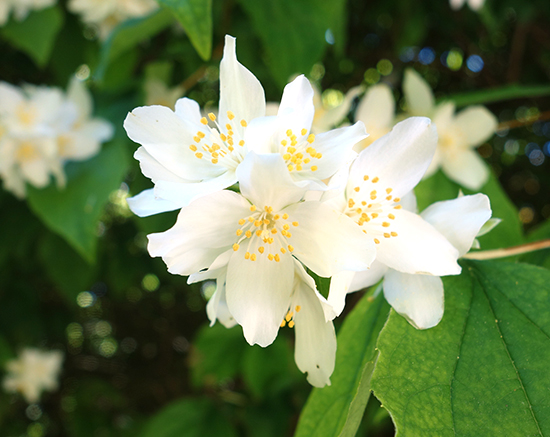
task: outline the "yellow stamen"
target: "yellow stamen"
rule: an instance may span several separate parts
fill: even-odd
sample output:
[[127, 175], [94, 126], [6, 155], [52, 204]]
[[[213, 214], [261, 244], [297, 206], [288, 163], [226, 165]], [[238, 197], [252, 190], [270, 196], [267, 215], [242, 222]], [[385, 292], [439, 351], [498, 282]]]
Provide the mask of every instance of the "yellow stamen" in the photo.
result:
[[216, 120], [216, 116], [212, 113], [209, 113], [208, 116], [211, 121], [215, 121]]
[[203, 125], [207, 125], [208, 123], [207, 119], [205, 118], [207, 117], [202, 117], [200, 121]]
[[229, 120], [233, 120], [235, 116], [234, 115], [231, 111], [227, 111], [227, 115], [229, 119]]
[[233, 246], [233, 250], [236, 251], [238, 251], [239, 247], [240, 247], [239, 244], [235, 243]]

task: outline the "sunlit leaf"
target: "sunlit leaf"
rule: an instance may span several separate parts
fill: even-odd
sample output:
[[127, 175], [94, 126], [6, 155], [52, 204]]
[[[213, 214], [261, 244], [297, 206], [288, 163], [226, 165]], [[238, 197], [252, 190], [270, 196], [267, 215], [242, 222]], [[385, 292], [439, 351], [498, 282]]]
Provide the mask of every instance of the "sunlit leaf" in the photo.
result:
[[550, 358], [550, 271], [525, 264], [486, 262], [463, 262], [463, 273], [459, 276], [445, 278], [445, 315], [437, 327], [423, 331], [417, 330], [404, 319], [393, 311], [379, 338], [378, 346], [380, 354], [372, 380], [374, 392], [391, 414], [397, 429], [397, 436], [480, 436], [545, 435], [550, 433], [550, 374], [547, 369]]

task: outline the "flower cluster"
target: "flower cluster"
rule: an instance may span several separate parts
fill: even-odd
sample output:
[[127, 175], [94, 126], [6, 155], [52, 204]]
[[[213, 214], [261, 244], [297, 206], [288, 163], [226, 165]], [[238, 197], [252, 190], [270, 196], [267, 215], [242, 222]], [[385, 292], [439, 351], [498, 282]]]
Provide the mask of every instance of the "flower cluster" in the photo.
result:
[[27, 182], [36, 187], [41, 188], [49, 184], [51, 174], [55, 177], [58, 186], [62, 188], [65, 184], [64, 163], [69, 160], [85, 160], [98, 153], [102, 142], [109, 140], [113, 134], [113, 126], [103, 119], [91, 118], [92, 108], [91, 97], [84, 84], [74, 78], [70, 83], [66, 95], [61, 89], [27, 85], [20, 88], [4, 82], [0, 82], [0, 99], [2, 103], [0, 110], [0, 174], [5, 188], [21, 198], [25, 196]]
[[0, 3], [0, 27], [6, 24], [12, 11], [16, 20], [21, 21], [25, 19], [32, 10], [40, 10], [56, 4], [57, 0], [2, 0]]
[[20, 352], [19, 358], [11, 360], [6, 363], [6, 369], [8, 372], [3, 381], [3, 387], [8, 392], [19, 392], [29, 404], [38, 402], [43, 391], [52, 391], [56, 389], [58, 385], [58, 378], [60, 373], [63, 360], [63, 354], [59, 351], [44, 351], [34, 348], [26, 348]]
[[[402, 122], [357, 155], [352, 148], [367, 137], [363, 122], [322, 133], [310, 133], [315, 115], [313, 88], [302, 75], [286, 86], [276, 115], [267, 116], [264, 90], [255, 76], [237, 61], [234, 38], [227, 36], [220, 72], [220, 98], [218, 114], [202, 115], [197, 103], [187, 98], [178, 100], [174, 111], [162, 106], [137, 107], [127, 116], [124, 126], [130, 138], [141, 145], [135, 154], [144, 174], [152, 180], [155, 186], [128, 200], [131, 209], [140, 217], [180, 208], [176, 224], [168, 231], [149, 235], [149, 254], [163, 259], [171, 273], [189, 276], [189, 283], [214, 278], [218, 286], [207, 307], [208, 318], [229, 327], [239, 324], [249, 344], [270, 345], [282, 327], [296, 328], [295, 360], [301, 371], [308, 373], [308, 381], [317, 387], [329, 384], [334, 365], [336, 342], [332, 320], [342, 311], [346, 296], [360, 282], [370, 285], [374, 276], [377, 282], [389, 269], [405, 276], [439, 281], [425, 300], [406, 284], [389, 287], [388, 301], [421, 329], [436, 325], [443, 312], [443, 289], [438, 276], [461, 273], [456, 259], [468, 250], [482, 225], [490, 218], [489, 202], [485, 195], [467, 196], [438, 205], [418, 216], [412, 191], [428, 168], [436, 150], [437, 131], [428, 118], [414, 116]], [[311, 274], [332, 279], [330, 294], [326, 300], [317, 290]]]

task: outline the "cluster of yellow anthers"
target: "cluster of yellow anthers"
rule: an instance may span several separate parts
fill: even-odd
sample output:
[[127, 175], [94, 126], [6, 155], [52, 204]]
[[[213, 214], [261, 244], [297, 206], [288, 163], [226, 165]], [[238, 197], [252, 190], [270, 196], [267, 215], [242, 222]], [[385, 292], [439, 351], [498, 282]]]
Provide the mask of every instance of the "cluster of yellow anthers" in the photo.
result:
[[[309, 134], [306, 139], [307, 129], [303, 128], [300, 133], [301, 137], [299, 142], [297, 137], [290, 128], [286, 132], [287, 139], [283, 139], [281, 142], [281, 154], [287, 165], [288, 171], [299, 171], [303, 170], [303, 166], [310, 164], [312, 159], [322, 159], [322, 154], [316, 151], [312, 144], [315, 140], [315, 134]], [[308, 168], [312, 171], [315, 171], [319, 168], [315, 165], [312, 165]]]
[[[237, 222], [241, 227], [237, 229], [236, 234], [239, 238], [238, 242], [233, 245], [233, 250], [238, 251], [242, 242], [248, 240], [246, 252], [244, 258], [253, 262], [266, 251], [266, 246], [261, 244], [257, 245], [255, 240], [253, 245], [254, 236], [260, 238], [263, 243], [267, 245], [267, 260], [279, 262], [281, 260], [279, 252], [283, 255], [294, 251], [294, 247], [288, 243], [288, 239], [292, 237], [289, 223], [284, 223], [281, 227], [281, 221], [289, 221], [289, 216], [285, 213], [281, 215], [273, 213], [273, 208], [265, 205], [264, 210], [258, 210], [254, 204], [250, 208], [252, 214], [246, 218], [242, 218]], [[251, 246], [257, 247], [258, 254], [249, 251]], [[300, 226], [296, 220], [290, 223], [295, 227]], [[271, 245], [276, 241], [280, 247], [275, 247]]]
[[[208, 113], [208, 118], [204, 117], [200, 120], [203, 125], [208, 126], [208, 119], [216, 124], [217, 130], [213, 129], [209, 129], [209, 137], [205, 141], [206, 134], [200, 129], [193, 138], [196, 144], [189, 145], [189, 149], [195, 153], [195, 157], [202, 159], [205, 155], [209, 155], [211, 162], [216, 165], [219, 161], [219, 158], [227, 155], [234, 151], [235, 140], [234, 138], [235, 132], [232, 123], [226, 123], [225, 128], [226, 134], [222, 133], [222, 128], [216, 121], [216, 116], [212, 113]], [[227, 118], [231, 121], [236, 117], [231, 111], [227, 111]], [[244, 119], [240, 121], [241, 127], [247, 127], [247, 123]], [[245, 143], [244, 139], [240, 139], [237, 144], [242, 147]], [[206, 143], [209, 139], [213, 140], [212, 146]]]
[[[357, 186], [352, 189], [356, 192], [355, 199], [349, 196], [346, 212], [347, 215], [352, 218], [361, 226], [373, 220], [376, 222], [370, 224], [371, 230], [373, 225], [380, 225], [386, 229], [379, 230], [374, 227], [374, 230], [369, 232], [373, 233], [375, 237], [382, 236], [385, 238], [398, 237], [397, 232], [390, 231], [391, 221], [385, 221], [383, 215], [387, 213], [386, 217], [390, 220], [395, 220], [394, 214], [388, 213], [388, 209], [401, 209], [403, 205], [397, 204], [402, 199], [391, 196], [392, 188], [386, 188], [385, 192], [386, 196], [382, 195], [375, 189], [368, 190], [375, 187], [379, 180], [378, 176], [370, 179], [368, 175], [364, 175], [363, 180], [363, 187]], [[374, 238], [375, 244], [380, 244], [379, 238]], [[365, 234], [368, 232], [363, 228]]]
[[[289, 328], [293, 328], [295, 324], [293, 319], [294, 315], [293, 311], [288, 311], [280, 326], [282, 329], [287, 323]], [[301, 306], [297, 305], [295, 308], [296, 313], [297, 313], [301, 310]]]

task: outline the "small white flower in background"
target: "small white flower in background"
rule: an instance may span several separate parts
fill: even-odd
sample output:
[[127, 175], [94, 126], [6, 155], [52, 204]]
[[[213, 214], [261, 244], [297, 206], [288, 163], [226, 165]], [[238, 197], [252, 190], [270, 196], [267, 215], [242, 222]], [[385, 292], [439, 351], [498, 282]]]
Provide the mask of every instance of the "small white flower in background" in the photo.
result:
[[477, 11], [482, 8], [485, 2], [485, 0], [449, 0], [450, 5], [452, 9], [457, 10], [463, 7], [466, 2], [471, 10]]
[[61, 369], [63, 358], [63, 353], [59, 351], [44, 351], [34, 348], [26, 348], [22, 350], [17, 359], [11, 360], [6, 363], [7, 375], [4, 377], [3, 384], [5, 391], [13, 393], [17, 392], [21, 394], [28, 403], [35, 403], [39, 401], [43, 391], [55, 391], [58, 386], [58, 380]]
[[126, 117], [124, 125], [129, 138], [142, 145], [133, 156], [139, 161], [143, 174], [152, 179], [155, 186], [128, 200], [131, 210], [139, 216], [146, 216], [183, 207], [196, 198], [227, 188], [237, 182], [236, 171], [249, 151], [280, 154], [286, 163], [287, 169], [296, 184], [321, 189], [327, 188], [321, 181], [334, 175], [346, 160], [354, 144], [367, 136], [361, 123], [317, 135], [310, 133], [314, 112], [312, 87], [304, 76], [300, 76], [286, 86], [276, 116], [265, 117], [266, 106], [263, 88], [254, 75], [236, 60], [235, 38], [226, 35], [224, 53], [220, 66], [220, 99], [218, 116], [212, 113], [205, 117], [201, 115], [199, 106], [195, 101], [185, 98], [177, 100], [175, 112], [163, 106], [138, 107]]
[[143, 17], [158, 9], [158, 4], [153, 0], [69, 0], [67, 7], [69, 11], [81, 16], [82, 21], [87, 24], [93, 26], [97, 26], [100, 39], [105, 40], [117, 24], [132, 18]]
[[171, 109], [175, 108], [176, 101], [184, 95], [185, 90], [181, 86], [177, 86], [169, 88], [164, 82], [156, 78], [150, 78], [144, 82], [145, 102], [146, 106], [158, 105], [165, 106]]
[[[174, 226], [166, 232], [149, 235], [148, 250], [152, 256], [161, 256], [167, 265], [169, 272], [182, 275], [200, 274], [190, 281], [213, 277], [218, 278], [225, 274], [223, 294], [212, 298], [215, 306], [216, 299], [226, 302], [226, 314], [220, 317], [227, 324], [231, 323], [230, 316], [243, 327], [244, 335], [250, 344], [258, 344], [265, 347], [273, 342], [282, 323], [289, 312], [296, 313], [295, 306], [301, 306], [305, 325], [317, 319], [318, 311], [305, 307], [311, 298], [302, 286], [295, 287], [295, 272], [297, 259], [321, 277], [329, 277], [340, 271], [360, 271], [368, 268], [375, 256], [374, 244], [349, 217], [335, 212], [325, 204], [315, 201], [301, 201], [306, 189], [297, 186], [292, 179], [280, 154], [257, 154], [250, 152], [237, 170], [242, 195], [226, 190], [201, 197], [182, 209]], [[218, 308], [211, 308], [208, 313], [211, 318], [218, 317]], [[221, 273], [224, 266], [227, 273]]]
[[11, 11], [13, 9], [14, 17], [17, 21], [21, 21], [25, 20], [30, 12], [34, 10], [40, 10], [52, 6], [57, 3], [57, 0], [0, 0], [0, 26], [6, 25]]
[[[376, 260], [368, 271], [357, 274], [373, 275], [377, 272], [377, 265], [384, 265], [404, 273], [413, 274], [444, 275], [459, 274], [461, 269], [457, 262], [459, 254], [457, 249], [439, 232], [423, 218], [410, 211], [408, 195], [420, 180], [431, 160], [436, 148], [437, 136], [435, 128], [428, 118], [421, 117], [412, 117], [397, 124], [390, 133], [379, 139], [361, 152], [351, 166], [347, 185], [341, 194], [327, 201], [328, 205], [353, 219], [360, 229], [376, 247]], [[346, 292], [356, 272], [344, 272], [332, 277], [328, 301], [335, 309], [338, 315], [343, 310]]]
[[58, 187], [63, 187], [65, 183], [63, 165], [66, 160], [84, 160], [99, 152], [101, 142], [110, 139], [113, 133], [112, 125], [105, 121], [97, 119], [90, 119], [91, 111], [91, 97], [82, 84], [73, 79], [66, 96], [60, 89], [27, 85], [21, 88], [0, 81], [0, 99], [2, 103], [0, 110], [0, 174], [5, 189], [12, 192], [18, 197], [23, 198], [26, 192], [25, 185], [27, 181], [38, 189], [49, 185], [51, 174], [55, 177]]
[[440, 168], [450, 179], [467, 188], [477, 191], [487, 180], [489, 171], [483, 160], [474, 149], [490, 138], [494, 133], [497, 126], [497, 118], [483, 106], [472, 106], [465, 109], [455, 115], [455, 105], [451, 102], [444, 102], [435, 106], [433, 93], [425, 80], [415, 70], [409, 69], [405, 72], [403, 90], [410, 114], [430, 117], [437, 128], [439, 138], [437, 150], [433, 160], [424, 177], [428, 177]]

